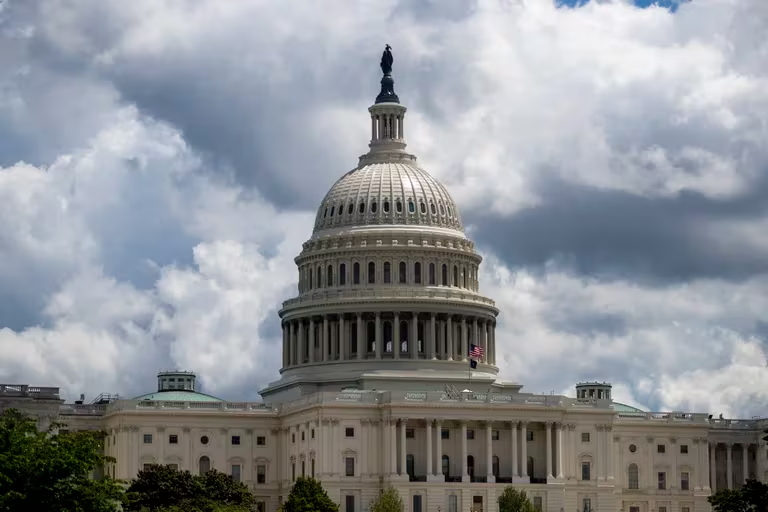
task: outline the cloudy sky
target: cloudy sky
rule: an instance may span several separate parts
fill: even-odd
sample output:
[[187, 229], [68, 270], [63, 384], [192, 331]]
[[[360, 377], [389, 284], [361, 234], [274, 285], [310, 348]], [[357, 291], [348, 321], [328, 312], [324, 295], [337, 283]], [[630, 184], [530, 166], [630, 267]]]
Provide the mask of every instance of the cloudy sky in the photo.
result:
[[655, 410], [690, 410], [743, 417], [768, 413], [768, 243], [764, 234], [768, 227], [768, 4], [763, 0], [699, 0], [680, 4], [600, 0], [557, 5], [549, 0], [218, 1], [212, 0], [55, 1], [0, 1], [0, 382], [61, 386], [69, 397], [115, 391], [128, 396], [154, 389], [156, 370], [175, 366], [199, 372], [206, 391], [234, 399], [256, 398], [259, 387], [278, 377], [279, 302], [295, 294], [297, 273], [292, 260], [310, 233], [316, 207], [331, 184], [365, 152], [369, 130], [368, 108], [378, 91], [378, 60], [385, 42], [394, 47], [396, 89], [408, 109], [409, 146], [424, 167], [445, 182], [460, 205], [470, 232], [484, 256], [481, 290], [500, 306], [500, 372], [534, 392], [571, 392], [576, 380], [611, 380], [620, 399]]

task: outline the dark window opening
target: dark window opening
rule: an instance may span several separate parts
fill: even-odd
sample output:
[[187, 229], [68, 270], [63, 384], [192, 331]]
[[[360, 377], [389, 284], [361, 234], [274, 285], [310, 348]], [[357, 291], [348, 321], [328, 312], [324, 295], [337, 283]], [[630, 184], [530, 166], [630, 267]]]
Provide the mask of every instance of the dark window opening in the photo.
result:
[[360, 284], [360, 266], [358, 262], [353, 263], [353, 284]]
[[368, 267], [368, 283], [371, 284], [375, 284], [376, 278], [376, 267], [374, 262], [369, 262]]
[[407, 264], [404, 262], [400, 262], [399, 265], [399, 283], [402, 284], [406, 284], [407, 280]]
[[384, 274], [383, 278], [385, 284], [390, 284], [391, 282], [391, 266], [389, 262], [385, 262], [384, 265], [384, 271], [383, 269]]
[[343, 263], [341, 263], [339, 269], [339, 285], [342, 286], [346, 285], [346, 265]]

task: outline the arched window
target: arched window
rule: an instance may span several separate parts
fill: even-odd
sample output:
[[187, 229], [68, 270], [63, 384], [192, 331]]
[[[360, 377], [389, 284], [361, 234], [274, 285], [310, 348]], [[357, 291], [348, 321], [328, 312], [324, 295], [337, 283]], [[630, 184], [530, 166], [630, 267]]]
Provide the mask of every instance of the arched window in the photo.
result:
[[415, 476], [415, 460], [413, 455], [411, 454], [407, 454], [406, 457], [406, 471], [410, 478]]
[[333, 269], [332, 265], [328, 265], [327, 267], [326, 278], [326, 286], [331, 287], [333, 286]]
[[534, 461], [533, 457], [529, 456], [527, 462], [527, 473], [529, 477], [534, 477]]
[[391, 282], [391, 266], [389, 262], [385, 262], [384, 265], [383, 274], [383, 279], [385, 284], [390, 284]]
[[393, 348], [392, 344], [393, 340], [393, 324], [389, 321], [385, 321], [383, 326], [384, 346], [384, 350], [388, 353], [392, 352]]
[[345, 263], [341, 263], [339, 267], [339, 285], [341, 286], [345, 286], [346, 284], [346, 267]]
[[375, 337], [376, 335], [375, 322], [371, 321], [368, 321], [367, 326], [367, 335], [366, 339], [367, 343], [366, 344], [368, 352], [372, 352], [375, 351]]
[[429, 267], [429, 279], [428, 284], [431, 285], [435, 285], [436, 283], [436, 275], [435, 264], [430, 262]]
[[399, 200], [397, 200], [396, 205], [396, 212], [398, 213], [402, 213], [403, 207], [402, 202]]
[[408, 205], [409, 213], [415, 213], [415, 203], [411, 200], [410, 199]]
[[427, 210], [426, 208], [426, 204], [424, 202], [420, 202], [420, 211], [422, 214], [426, 214]]
[[353, 203], [350, 203], [348, 206], [347, 212], [350, 216], [353, 213], [354, 207]]
[[633, 463], [628, 466], [628, 489], [639, 489], [639, 472], [637, 464]]
[[313, 287], [313, 272], [312, 268], [309, 268], [308, 277], [308, 288], [310, 291]]
[[365, 203], [363, 202], [362, 201], [359, 205], [359, 213], [361, 214], [365, 213]]
[[470, 477], [474, 477], [475, 473], [474, 458], [472, 455], [468, 455], [467, 458], [467, 472]]
[[377, 213], [377, 202], [375, 201], [374, 200], [371, 204], [371, 213]]
[[374, 262], [369, 262], [368, 267], [368, 283], [371, 284], [375, 284], [376, 278], [376, 266]]
[[458, 287], [459, 286], [459, 282], [458, 267], [454, 265], [453, 270], [453, 279], [452, 286]]
[[206, 474], [206, 473], [210, 471], [210, 461], [209, 457], [204, 455], [200, 457], [199, 462], [199, 473], [201, 476]]
[[337, 215], [339, 216], [343, 215], [344, 210], [344, 206], [342, 202], [341, 206], [340, 204], [338, 210]]
[[335, 213], [335, 207], [334, 205], [331, 209], [330, 214], [331, 218]]
[[360, 264], [356, 261], [353, 265], [353, 284], [360, 284]]
[[402, 284], [406, 284], [407, 282], [407, 266], [406, 262], [400, 262], [399, 265], [399, 283]]
[[441, 459], [442, 467], [442, 474], [447, 477], [450, 476], [450, 460], [448, 455], [443, 455]]
[[322, 284], [321, 272], [321, 268], [319, 265], [316, 269], [316, 288], [321, 288]]
[[414, 283], [417, 284], [421, 284], [421, 263], [417, 261], [414, 265]]
[[463, 288], [467, 289], [468, 288], [467, 283], [468, 285], [467, 275], [467, 271], [466, 267], [464, 267], [462, 268], [463, 278]]
[[389, 213], [390, 209], [390, 204], [388, 200], [385, 200], [383, 203], [383, 209], [384, 213]]
[[448, 286], [448, 268], [446, 264], [442, 265], [441, 285], [444, 286]]
[[499, 467], [500, 469], [499, 457], [494, 455], [492, 458], [492, 473], [497, 479], [499, 476]]

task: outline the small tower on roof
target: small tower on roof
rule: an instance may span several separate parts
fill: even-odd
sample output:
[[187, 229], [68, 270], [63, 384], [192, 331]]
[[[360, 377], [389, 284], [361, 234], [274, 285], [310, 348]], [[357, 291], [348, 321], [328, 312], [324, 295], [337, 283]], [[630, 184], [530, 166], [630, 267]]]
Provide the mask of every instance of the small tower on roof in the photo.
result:
[[164, 370], [159, 372], [157, 376], [158, 382], [158, 392], [176, 390], [196, 391], [196, 374], [190, 371], [176, 370]]
[[576, 399], [612, 400], [611, 395], [611, 391], [612, 387], [610, 383], [604, 382], [581, 382], [576, 385]]

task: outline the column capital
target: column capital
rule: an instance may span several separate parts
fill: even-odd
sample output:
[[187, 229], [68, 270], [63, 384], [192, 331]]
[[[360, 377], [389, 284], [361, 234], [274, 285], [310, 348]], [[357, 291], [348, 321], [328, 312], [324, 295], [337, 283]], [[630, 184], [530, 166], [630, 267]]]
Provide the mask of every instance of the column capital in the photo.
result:
[[490, 419], [486, 420], [484, 420], [484, 426], [487, 428], [491, 428], [493, 424], [496, 420]]
[[554, 424], [555, 423], [551, 421], [547, 421], [546, 423], [545, 421], [545, 425], [548, 430], [551, 430]]
[[400, 418], [399, 421], [401, 425], [405, 426], [408, 422], [409, 419], [407, 418]]
[[337, 425], [340, 421], [340, 419], [338, 418], [331, 418], [331, 422], [333, 425]]
[[322, 418], [321, 421], [323, 425], [328, 425], [331, 421], [331, 419], [326, 417], [327, 418]]
[[611, 432], [613, 428], [613, 426], [611, 425], [604, 425], [604, 430], [607, 432]]
[[605, 426], [600, 424], [596, 425], [596, 430], [599, 432], [601, 432], [605, 430]]
[[647, 436], [646, 439], [647, 443], [651, 444], [652, 443], [654, 442], [655, 438], [652, 436]]
[[371, 420], [370, 418], [361, 418], [360, 421], [361, 425], [365, 425], [370, 424]]
[[568, 427], [567, 426], [567, 425], [561, 422], [554, 422], [554, 426], [556, 430], [562, 430]]
[[519, 421], [515, 421], [517, 420], [513, 421], [509, 421], [509, 423], [512, 429], [516, 430], [517, 429], [519, 425]]
[[527, 426], [529, 422], [528, 420], [521, 420], [519, 423], [521, 428], [527, 428]]

